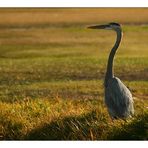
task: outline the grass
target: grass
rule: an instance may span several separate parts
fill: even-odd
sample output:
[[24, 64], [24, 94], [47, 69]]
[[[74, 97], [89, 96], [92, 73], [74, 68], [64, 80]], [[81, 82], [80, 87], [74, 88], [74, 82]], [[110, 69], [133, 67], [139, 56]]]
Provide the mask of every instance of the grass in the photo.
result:
[[45, 99], [47, 98], [41, 99], [30, 100], [29, 98], [20, 102], [17, 102], [9, 104], [3, 103], [0, 105], [2, 110], [3, 110], [1, 116], [2, 121], [1, 122], [5, 127], [3, 130], [3, 139], [14, 140], [22, 139], [31, 140], [92, 140], [117, 139], [140, 140], [147, 140], [147, 120], [148, 115], [146, 111], [145, 112], [146, 105], [143, 101], [135, 100], [135, 107], [137, 108], [135, 117], [130, 121], [126, 123], [123, 121], [116, 121], [113, 123], [109, 120], [111, 120], [107, 113], [106, 109], [102, 100], [94, 99], [62, 99], [58, 97], [54, 99]]
[[[0, 9], [0, 25], [0, 119], [0, 139], [3, 140], [148, 140], [148, 98], [148, 47], [147, 42], [148, 34], [147, 17], [148, 9]], [[114, 69], [115, 75], [121, 79], [131, 91], [134, 98], [135, 116], [126, 122], [119, 120], [112, 122], [108, 114], [104, 101], [104, 93], [103, 82], [108, 55], [115, 39], [115, 34], [111, 31], [97, 31], [86, 29], [87, 25], [106, 22], [118, 21], [122, 23], [124, 36], [122, 42], [115, 58]], [[113, 15], [120, 13], [116, 17]]]

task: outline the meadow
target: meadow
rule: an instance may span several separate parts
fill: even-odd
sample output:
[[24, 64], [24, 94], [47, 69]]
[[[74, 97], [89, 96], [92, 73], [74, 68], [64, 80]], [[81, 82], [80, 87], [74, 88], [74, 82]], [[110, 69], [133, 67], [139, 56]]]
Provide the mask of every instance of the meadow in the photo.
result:
[[[142, 9], [138, 8], [130, 9], [99, 9], [79, 9], [75, 8], [67, 9], [49, 8], [51, 9], [0, 9], [0, 139], [3, 140], [148, 140], [148, 16], [148, 9]], [[121, 79], [128, 87], [133, 94], [135, 111], [134, 117], [126, 122], [121, 120], [116, 120], [112, 122], [108, 114], [107, 109], [104, 103], [104, 90], [103, 83], [106, 70], [106, 65], [109, 53], [114, 43], [116, 36], [113, 31], [105, 30], [92, 30], [85, 28], [90, 25], [95, 24], [109, 23], [107, 22], [118, 22], [122, 24], [123, 32], [123, 39], [115, 57], [114, 64], [114, 69], [115, 75]]]

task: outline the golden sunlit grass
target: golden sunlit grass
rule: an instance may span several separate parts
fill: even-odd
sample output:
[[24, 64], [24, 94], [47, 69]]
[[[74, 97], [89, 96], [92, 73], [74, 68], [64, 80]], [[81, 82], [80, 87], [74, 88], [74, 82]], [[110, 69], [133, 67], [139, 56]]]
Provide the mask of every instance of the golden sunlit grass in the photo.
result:
[[[148, 30], [147, 21], [148, 9], [1, 9], [0, 12], [0, 109], [0, 139], [5, 140], [84, 140], [91, 140], [124, 139], [128, 140], [131, 139], [144, 140], [148, 139], [148, 96], [148, 47], [147, 43], [148, 39]], [[97, 31], [86, 29], [86, 25], [109, 22], [117, 21], [122, 23], [124, 36], [122, 42], [115, 58], [114, 68], [115, 74], [118, 77], [126, 84], [133, 94], [135, 105], [135, 116], [126, 122], [120, 120], [112, 122], [109, 116], [103, 100], [104, 96], [103, 80], [106, 69], [106, 64], [109, 52], [115, 40], [115, 34], [111, 31]]]
[[[114, 139], [118, 139], [118, 134], [121, 139], [146, 139], [147, 133], [146, 129], [147, 129], [146, 125], [148, 114], [144, 111], [146, 107], [142, 101], [136, 100], [135, 103], [135, 107], [137, 108], [135, 117], [130, 121], [126, 123], [123, 121], [117, 121], [111, 122], [111, 120], [102, 101], [97, 99], [82, 99], [78, 100], [70, 99], [62, 99], [58, 97], [54, 99], [45, 98], [32, 100], [28, 99], [18, 102], [12, 103], [11, 105], [7, 103], [0, 103], [1, 110], [1, 117], [2, 139], [29, 139], [40, 140], [55, 139], [62, 140], [67, 139], [72, 140], [88, 140], [107, 139], [105, 138]], [[137, 128], [141, 127], [140, 132]], [[131, 135], [133, 134], [130, 130], [134, 132], [135, 135]], [[126, 130], [121, 128], [125, 127], [127, 128]], [[140, 123], [138, 126], [137, 122]], [[112, 132], [112, 136], [110, 135]], [[118, 133], [121, 132], [121, 134]]]

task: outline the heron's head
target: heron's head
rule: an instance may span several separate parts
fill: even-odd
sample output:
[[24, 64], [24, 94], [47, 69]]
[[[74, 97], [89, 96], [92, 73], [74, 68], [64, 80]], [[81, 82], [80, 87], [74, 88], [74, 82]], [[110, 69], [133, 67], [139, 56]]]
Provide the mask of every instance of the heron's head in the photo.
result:
[[87, 27], [87, 28], [94, 29], [102, 29], [113, 30], [117, 31], [118, 29], [122, 29], [121, 28], [120, 24], [112, 22], [112, 23], [101, 25], [96, 25]]

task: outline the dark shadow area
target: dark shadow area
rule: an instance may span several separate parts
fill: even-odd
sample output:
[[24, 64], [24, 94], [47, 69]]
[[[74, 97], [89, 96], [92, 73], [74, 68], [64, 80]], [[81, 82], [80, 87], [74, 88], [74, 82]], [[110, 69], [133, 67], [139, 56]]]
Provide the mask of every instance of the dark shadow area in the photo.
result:
[[135, 119], [130, 122], [126, 124], [123, 124], [121, 128], [116, 127], [111, 130], [113, 131], [109, 133], [107, 137], [107, 139], [114, 140], [148, 140], [148, 112], [146, 113], [145, 113], [136, 117]]
[[[93, 140], [93, 136], [91, 134], [92, 131], [92, 133], [97, 133], [98, 135], [102, 133], [104, 129], [102, 124], [101, 123], [102, 120], [102, 123], [107, 119], [102, 117], [103, 118], [98, 119], [96, 111], [92, 111], [91, 113], [77, 117], [68, 117], [61, 120], [55, 121], [57, 122], [52, 122], [49, 124], [45, 124], [44, 126], [37, 129], [32, 130], [26, 137], [25, 140]], [[99, 124], [98, 125], [98, 120], [100, 120]], [[94, 123], [96, 123], [97, 121], [97, 124]], [[91, 132], [90, 131], [91, 130], [92, 130]]]
[[57, 122], [52, 122], [43, 126], [33, 130], [27, 135], [26, 134], [25, 140], [147, 140], [148, 138], [148, 114], [146, 113], [137, 117], [135, 117], [132, 121], [125, 123], [121, 122], [122, 126], [117, 127], [116, 121], [113, 123], [108, 123], [107, 117], [103, 117], [105, 116], [104, 114], [100, 115], [95, 111], [92, 112], [88, 114], [84, 115], [80, 117], [68, 117], [61, 120], [55, 121]]
[[[0, 140], [18, 140], [22, 139], [22, 135], [23, 136], [21, 132], [22, 128], [23, 128], [23, 124], [20, 122], [16, 122], [10, 119], [9, 119], [3, 115], [0, 114], [0, 131], [1, 129], [0, 134]], [[2, 126], [4, 127], [6, 128], [2, 128]]]

